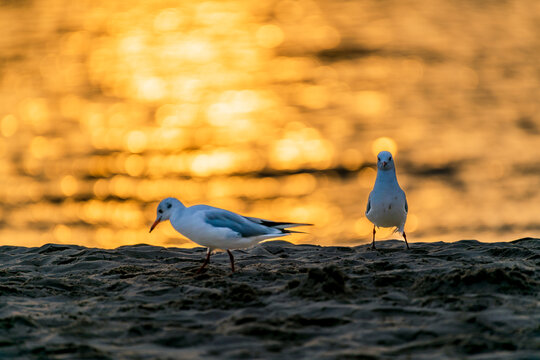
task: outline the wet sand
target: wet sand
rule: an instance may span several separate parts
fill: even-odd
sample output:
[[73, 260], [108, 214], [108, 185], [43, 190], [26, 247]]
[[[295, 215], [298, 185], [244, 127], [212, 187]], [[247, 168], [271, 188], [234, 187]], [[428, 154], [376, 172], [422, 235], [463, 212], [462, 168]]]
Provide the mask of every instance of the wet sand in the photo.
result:
[[539, 290], [540, 240], [528, 238], [506, 243], [484, 243], [468, 240], [451, 243], [412, 243], [410, 252], [404, 249], [404, 243], [394, 240], [378, 242], [378, 249], [372, 252], [367, 245], [355, 247], [324, 247], [309, 245], [295, 245], [282, 241], [269, 242], [245, 251], [235, 251], [237, 272], [231, 275], [227, 253], [216, 253], [205, 273], [194, 275], [204, 258], [204, 249], [165, 248], [145, 245], [126, 246], [111, 250], [49, 244], [38, 248], [3, 246], [0, 252], [0, 358], [85, 359], [275, 358], [365, 359], [540, 359], [540, 329]]

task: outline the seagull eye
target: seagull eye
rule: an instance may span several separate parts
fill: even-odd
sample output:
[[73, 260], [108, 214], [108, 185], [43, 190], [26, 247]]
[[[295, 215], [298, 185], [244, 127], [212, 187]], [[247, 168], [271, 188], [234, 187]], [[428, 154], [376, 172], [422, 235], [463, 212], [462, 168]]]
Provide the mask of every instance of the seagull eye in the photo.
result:
[[378, 158], [378, 162], [380, 162], [380, 158]]
[[169, 202], [167, 205], [167, 209], [168, 207], [170, 209], [172, 206]]
[[389, 157], [389, 161], [393, 160], [392, 159], [392, 157]]
[[159, 208], [158, 213], [162, 214], [160, 213], [163, 213], [163, 211], [164, 210], [160, 209]]

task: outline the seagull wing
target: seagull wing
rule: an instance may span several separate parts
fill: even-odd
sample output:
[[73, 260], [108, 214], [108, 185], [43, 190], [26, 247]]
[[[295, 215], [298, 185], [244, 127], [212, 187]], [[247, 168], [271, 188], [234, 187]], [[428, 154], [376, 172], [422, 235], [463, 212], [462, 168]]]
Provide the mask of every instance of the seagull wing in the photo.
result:
[[367, 215], [371, 209], [371, 194], [370, 192], [368, 199], [367, 207], [366, 210], [365, 214]]
[[314, 224], [305, 223], [283, 222], [279, 222], [268, 220], [252, 217], [246, 217], [248, 216], [244, 217], [244, 218], [250, 221], [264, 226], [273, 228], [283, 230], [290, 227], [305, 226], [311, 226]]
[[404, 205], [405, 213], [409, 214], [408, 213], [408, 205], [407, 200], [404, 194], [405, 203]]
[[219, 228], [227, 228], [237, 233], [246, 238], [264, 235], [282, 233], [281, 229], [270, 227], [255, 223], [249, 219], [235, 213], [225, 210], [218, 209], [206, 211], [205, 214], [204, 221], [211, 226]]

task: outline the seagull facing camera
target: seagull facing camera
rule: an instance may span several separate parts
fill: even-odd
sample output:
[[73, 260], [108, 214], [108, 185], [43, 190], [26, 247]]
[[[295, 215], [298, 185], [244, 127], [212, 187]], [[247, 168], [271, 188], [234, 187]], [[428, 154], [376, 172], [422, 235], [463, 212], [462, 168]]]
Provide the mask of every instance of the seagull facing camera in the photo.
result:
[[386, 171], [395, 169], [393, 158], [391, 153], [387, 151], [383, 151], [378, 154], [377, 160], [377, 168], [380, 170]]
[[394, 160], [391, 153], [387, 151], [381, 151], [377, 157], [377, 175], [373, 189], [369, 195], [366, 213], [366, 217], [374, 224], [373, 231], [372, 249], [375, 249], [375, 240], [376, 228], [383, 227], [396, 227], [396, 231], [403, 235], [407, 249], [409, 248], [404, 228], [408, 212], [408, 206], [405, 193], [400, 187], [397, 180]]

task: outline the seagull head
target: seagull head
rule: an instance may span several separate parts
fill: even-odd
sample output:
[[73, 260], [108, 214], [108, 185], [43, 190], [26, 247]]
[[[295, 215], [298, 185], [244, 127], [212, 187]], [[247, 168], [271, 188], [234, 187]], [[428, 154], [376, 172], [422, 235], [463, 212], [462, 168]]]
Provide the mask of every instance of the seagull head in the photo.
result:
[[162, 221], [169, 220], [173, 212], [180, 206], [182, 206], [181, 202], [175, 198], [170, 197], [162, 200], [159, 204], [157, 210], [157, 216], [155, 221], [152, 225], [149, 232], [150, 232]]
[[378, 154], [377, 159], [377, 168], [384, 171], [394, 169], [394, 161], [391, 153], [387, 151], [382, 151]]

